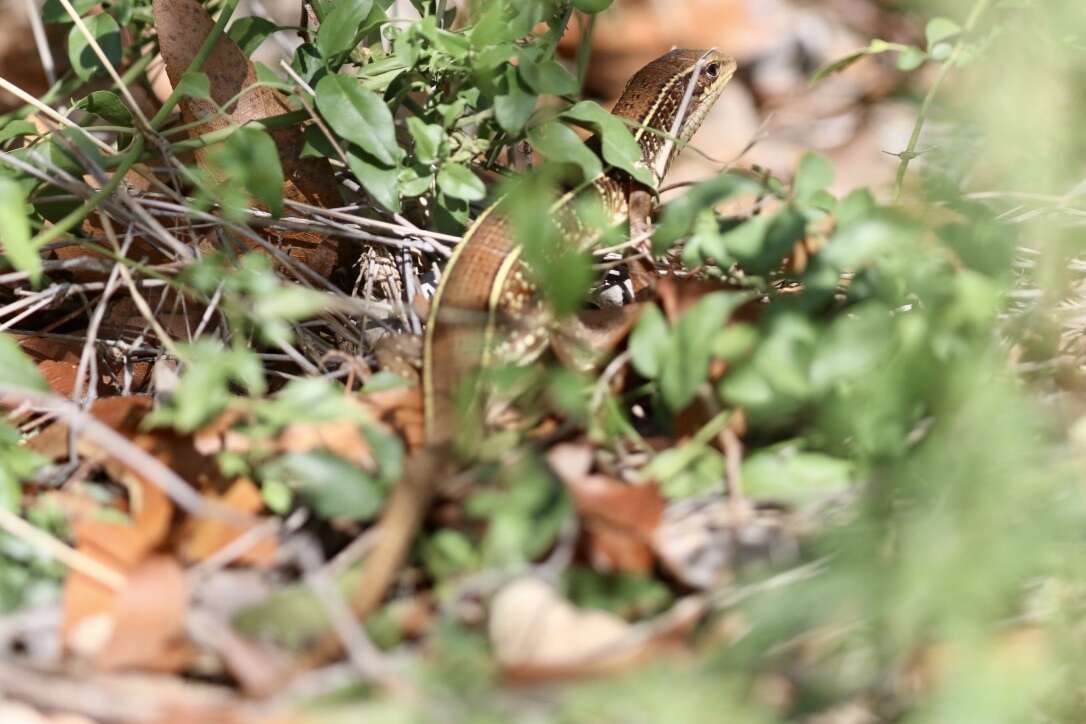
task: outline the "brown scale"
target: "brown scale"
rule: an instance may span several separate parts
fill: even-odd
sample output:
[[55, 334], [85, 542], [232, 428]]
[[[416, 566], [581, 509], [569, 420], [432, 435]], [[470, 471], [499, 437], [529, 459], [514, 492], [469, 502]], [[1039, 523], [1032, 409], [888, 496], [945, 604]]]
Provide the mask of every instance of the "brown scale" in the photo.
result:
[[[501, 276], [506, 258], [516, 247], [512, 225], [502, 213], [491, 208], [467, 234], [445, 267], [443, 280], [432, 302], [424, 346], [424, 397], [427, 449], [405, 461], [405, 471], [383, 511], [379, 525], [382, 533], [374, 550], [368, 555], [359, 585], [349, 596], [351, 611], [361, 619], [380, 604], [398, 572], [436, 489], [451, 475], [455, 464], [446, 452], [455, 435], [458, 420], [453, 398], [461, 381], [474, 376], [483, 363], [486, 336], [499, 337], [498, 320], [518, 319], [517, 324], [536, 331], [520, 334], [512, 346], [524, 349], [548, 342], [547, 329], [531, 319], [538, 305], [529, 277], [521, 267], [506, 269], [513, 273]], [[689, 139], [734, 72], [734, 61], [714, 51], [674, 50], [649, 64], [632, 78], [612, 113], [669, 134], [693, 67], [702, 59], [703, 66], [678, 136]], [[592, 185], [615, 223], [628, 212], [628, 195], [635, 189], [625, 174], [612, 169]], [[637, 135], [644, 163], [660, 175], [665, 171], [676, 149], [647, 131]], [[330, 632], [311, 650], [306, 662], [311, 666], [326, 660], [341, 647], [339, 638]], [[591, 241], [578, 219], [562, 218], [567, 214], [577, 214], [562, 207], [556, 210], [558, 226], [576, 232], [566, 240], [575, 245]], [[477, 388], [470, 387], [470, 398], [477, 400]], [[498, 302], [498, 308], [491, 309], [492, 297]], [[667, 148], [667, 159], [659, 156]]]
[[[457, 427], [455, 396], [462, 382], [471, 385], [469, 399], [479, 398], [474, 379], [484, 362], [524, 361], [539, 355], [548, 344], [548, 316], [527, 270], [519, 259], [513, 265], [504, 264], [516, 245], [513, 225], [500, 207], [488, 211], [465, 236], [455, 256], [446, 264], [442, 283], [433, 301], [424, 350], [424, 397], [427, 437], [431, 445], [442, 446], [452, 441]], [[668, 135], [698, 60], [705, 58], [679, 136], [684, 141], [690, 137], [735, 70], [734, 60], [713, 51], [674, 50], [646, 66], [632, 78], [611, 113]], [[627, 174], [613, 169], [553, 209], [555, 221], [565, 243], [587, 249], [598, 237], [598, 231], [580, 216], [579, 204], [594, 197], [602, 204], [608, 222], [619, 223], [627, 214], [629, 193], [638, 186]], [[672, 144], [660, 166], [657, 157], [668, 145], [661, 135], [645, 129], [637, 134], [645, 166], [665, 171], [677, 148]], [[589, 145], [598, 149], [598, 142]]]

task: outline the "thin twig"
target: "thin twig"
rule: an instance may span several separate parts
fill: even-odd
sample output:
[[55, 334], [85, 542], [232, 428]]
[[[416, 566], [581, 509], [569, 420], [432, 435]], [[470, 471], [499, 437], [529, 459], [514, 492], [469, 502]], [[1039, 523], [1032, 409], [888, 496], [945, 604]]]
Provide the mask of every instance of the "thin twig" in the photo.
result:
[[241, 525], [257, 522], [256, 518], [242, 514], [215, 501], [205, 499], [187, 482], [156, 458], [110, 427], [66, 399], [54, 394], [0, 383], [0, 405], [13, 406], [27, 403], [39, 410], [50, 412], [103, 450], [107, 454], [162, 490], [180, 507], [193, 515], [220, 519]]
[[916, 150], [928, 114], [935, 98], [963, 50], [966, 36], [973, 30], [980, 18], [991, 3], [991, 0], [976, 0], [972, 10], [966, 21], [950, 55], [944, 62], [936, 78], [929, 89], [923, 101], [906, 148], [900, 155], [900, 161], [895, 179], [894, 194], [895, 202], [900, 198], [909, 164], [917, 155]]
[[0, 528], [15, 537], [37, 548], [68, 567], [90, 578], [115, 591], [123, 590], [127, 582], [124, 575], [94, 558], [74, 549], [63, 542], [4, 508], [0, 506]]

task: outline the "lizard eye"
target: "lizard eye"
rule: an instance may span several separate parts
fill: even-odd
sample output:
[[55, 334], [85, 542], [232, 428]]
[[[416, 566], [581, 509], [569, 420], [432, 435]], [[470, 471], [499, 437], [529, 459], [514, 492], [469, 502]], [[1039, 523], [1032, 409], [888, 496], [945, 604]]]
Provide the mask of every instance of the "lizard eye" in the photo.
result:
[[711, 63], [706, 67], [705, 71], [709, 78], [714, 79], [718, 77], [719, 71], [719, 64], [715, 63]]

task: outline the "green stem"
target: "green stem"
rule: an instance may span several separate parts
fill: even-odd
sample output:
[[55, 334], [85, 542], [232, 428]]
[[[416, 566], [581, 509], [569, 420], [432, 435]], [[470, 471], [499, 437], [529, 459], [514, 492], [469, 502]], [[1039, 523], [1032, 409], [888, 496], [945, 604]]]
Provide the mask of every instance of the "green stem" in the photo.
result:
[[589, 18], [579, 43], [576, 60], [577, 66], [577, 73], [578, 87], [582, 92], [585, 82], [591, 50], [591, 40], [594, 30], [597, 15], [593, 14]]
[[935, 98], [961, 54], [966, 36], [973, 30], [980, 18], [990, 5], [992, 0], [977, 0], [970, 13], [949, 57], [945, 60], [936, 78], [926, 94], [919, 111], [918, 116], [906, 148], [900, 155], [900, 161], [895, 179], [894, 196], [895, 202], [900, 199], [909, 165], [912, 160], [917, 157], [916, 149], [927, 117]]
[[144, 148], [145, 140], [143, 136], [136, 136], [128, 151], [123, 155], [116, 169], [103, 186], [84, 201], [81, 205], [54, 224], [37, 234], [31, 241], [35, 248], [39, 248], [55, 240], [82, 222], [84, 218], [109, 196], [114, 193], [126, 174], [140, 157]]
[[[213, 27], [195, 55], [186, 72], [199, 72], [225, 30], [226, 26], [237, 7], [239, 0], [226, 0], [222, 10]], [[158, 111], [150, 120], [151, 129], [156, 130], [164, 123], [173, 109], [181, 99], [183, 94], [180, 85], [174, 89]]]
[[[107, 198], [114, 193], [127, 173], [142, 156], [146, 143], [146, 138], [141, 135], [136, 135], [127, 151], [120, 157], [112, 174], [103, 186], [86, 199], [83, 203], [56, 223], [40, 232], [31, 240], [35, 248], [40, 248], [70, 231], [82, 222], [85, 217]], [[188, 71], [198, 71], [206, 60], [236, 8], [239, 0], [226, 0], [224, 7], [211, 31], [201, 46], [189, 67]], [[176, 87], [168, 99], [149, 122], [151, 131], [155, 131], [164, 122], [181, 98], [181, 94]]]

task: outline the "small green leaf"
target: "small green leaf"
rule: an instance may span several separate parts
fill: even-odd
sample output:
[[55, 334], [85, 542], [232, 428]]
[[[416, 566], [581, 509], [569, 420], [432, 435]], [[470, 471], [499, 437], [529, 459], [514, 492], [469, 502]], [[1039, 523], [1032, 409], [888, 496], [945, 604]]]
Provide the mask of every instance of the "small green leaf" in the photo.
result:
[[441, 143], [445, 136], [444, 130], [441, 126], [434, 124], [428, 124], [416, 116], [412, 116], [407, 119], [408, 130], [414, 142], [416, 158], [422, 163], [429, 164], [438, 161]]
[[774, 217], [768, 214], [761, 214], [746, 220], [734, 228], [720, 234], [714, 248], [718, 258], [727, 259], [737, 258], [741, 260], [748, 259], [755, 257], [760, 253], [764, 245], [767, 234]]
[[870, 55], [877, 55], [896, 50], [901, 54], [907, 51], [907, 46], [892, 43], [879, 39], [874, 39], [865, 47], [852, 52], [819, 68], [812, 76], [812, 83], [817, 83], [835, 73], [843, 71], [859, 60]]
[[759, 184], [746, 177], [735, 174], [726, 173], [698, 184], [687, 191], [683, 196], [667, 205], [660, 223], [653, 238], [653, 248], [658, 251], [665, 249], [688, 233], [692, 225], [702, 211], [713, 206], [721, 201], [744, 191], [753, 191], [760, 188]]
[[607, 9], [612, 4], [613, 0], [573, 0], [574, 7], [584, 13], [593, 14], [601, 12]]
[[824, 189], [832, 183], [834, 175], [832, 166], [826, 158], [818, 154], [812, 153], [806, 153], [800, 161], [792, 188], [797, 201], [804, 202], [811, 198], [815, 193]]
[[209, 77], [203, 72], [186, 71], [182, 76], [177, 85], [178, 92], [188, 97], [200, 99], [211, 99], [210, 82]]
[[446, 163], [441, 168], [437, 176], [437, 182], [440, 189], [450, 196], [467, 201], [480, 201], [486, 196], [486, 188], [482, 181], [468, 168], [460, 164]]
[[663, 314], [655, 304], [650, 304], [644, 308], [639, 319], [630, 336], [629, 349], [633, 366], [640, 374], [649, 379], [653, 379], [658, 376], [661, 364], [661, 358], [667, 355], [670, 344], [670, 335], [667, 323]]
[[599, 176], [603, 170], [599, 158], [583, 142], [572, 129], [557, 121], [552, 121], [528, 130], [528, 140], [532, 147], [548, 160], [560, 163], [571, 163], [580, 166], [584, 181], [589, 181]]
[[263, 203], [275, 217], [281, 215], [283, 210], [282, 197], [284, 178], [275, 141], [264, 131], [248, 125], [234, 132], [212, 156], [213, 161], [227, 173], [227, 177], [240, 184], [256, 199]]
[[301, 158], [317, 157], [320, 158], [337, 158], [337, 154], [335, 149], [325, 132], [316, 124], [309, 124], [303, 131], [303, 147], [299, 154]]
[[899, 52], [896, 64], [898, 69], [904, 72], [908, 72], [918, 68], [928, 59], [928, 54], [918, 48], [910, 46]]
[[547, 59], [537, 62], [523, 63], [519, 66], [521, 74], [525, 81], [532, 90], [539, 94], [568, 95], [576, 93], [578, 89], [578, 83], [576, 78], [560, 64], [556, 61]]
[[109, 91], [94, 91], [82, 99], [76, 104], [76, 108], [81, 108], [99, 117], [111, 125], [130, 127], [133, 123], [131, 114], [127, 107], [116, 93]]
[[49, 387], [35, 364], [24, 354], [15, 340], [6, 334], [0, 332], [0, 384], [7, 386], [45, 392], [50, 392]]
[[280, 29], [277, 24], [265, 18], [257, 16], [247, 16], [234, 21], [227, 32], [228, 37], [235, 42], [246, 56], [251, 56], [268, 36]]
[[460, 61], [466, 59], [471, 49], [471, 41], [462, 35], [437, 28], [436, 18], [432, 15], [428, 15], [414, 27], [439, 50], [455, 60]]
[[925, 33], [928, 51], [932, 51], [935, 46], [948, 40], [958, 35], [962, 32], [962, 28], [956, 22], [944, 17], [935, 17], [930, 20], [926, 27]]
[[399, 171], [395, 168], [384, 168], [370, 161], [352, 145], [345, 150], [349, 167], [363, 188], [379, 203], [390, 211], [397, 212], [400, 208]]
[[611, 114], [592, 101], [581, 101], [563, 112], [560, 116], [596, 133], [600, 138], [603, 158], [609, 164], [625, 171], [642, 184], [650, 186], [655, 185], [652, 173], [642, 162], [641, 148], [626, 125], [618, 117]]
[[33, 283], [37, 284], [41, 277], [42, 269], [41, 260], [35, 247], [32, 242], [28, 208], [24, 191], [19, 183], [10, 178], [0, 177], [0, 250], [15, 269], [29, 274]]
[[520, 78], [517, 68], [513, 66], [509, 66], [506, 71], [504, 79], [504, 91], [494, 99], [495, 117], [502, 129], [513, 135], [519, 134], [533, 113], [538, 98], [528, 89]]
[[662, 353], [658, 381], [663, 399], [671, 410], [678, 411], [686, 407], [693, 399], [699, 387], [707, 380], [713, 340], [718, 332], [722, 329], [733, 311], [750, 298], [746, 293], [716, 292], [702, 298], [681, 317], [674, 327], [669, 347]]
[[343, 52], [353, 49], [355, 37], [359, 32], [364, 20], [368, 17], [373, 4], [372, 0], [335, 0], [333, 7], [321, 23], [317, 33], [316, 46], [324, 58], [329, 59]]
[[[111, 64], [116, 68], [120, 64], [122, 57], [122, 45], [120, 28], [116, 22], [108, 13], [103, 12], [83, 19], [90, 34], [95, 40]], [[74, 25], [69, 32], [68, 43], [69, 59], [74, 71], [80, 79], [86, 81], [97, 75], [105, 74], [106, 70], [96, 53], [88, 43], [80, 28]]]
[[262, 476], [265, 480], [279, 481], [292, 489], [322, 517], [364, 520], [374, 517], [381, 509], [385, 493], [375, 479], [356, 465], [330, 453], [320, 451], [304, 453], [290, 453], [263, 467]]
[[241, 347], [225, 348], [220, 342], [203, 337], [192, 343], [179, 345], [185, 365], [175, 390], [165, 405], [155, 410], [147, 421], [153, 425], [169, 425], [182, 432], [191, 432], [221, 412], [231, 400], [233, 384], [239, 385], [251, 394], [261, 394], [265, 388], [263, 367], [259, 358], [251, 350]]
[[317, 107], [332, 128], [340, 135], [357, 145], [381, 163], [392, 167], [403, 154], [396, 141], [393, 115], [383, 100], [375, 93], [361, 87], [356, 79], [340, 75], [328, 75], [320, 79], [315, 89]]
[[38, 131], [34, 125], [28, 121], [22, 120], [12, 120], [0, 128], [0, 146], [13, 138], [24, 136], [34, 136], [38, 135]]
[[807, 503], [848, 488], [855, 476], [855, 464], [849, 461], [814, 452], [805, 452], [796, 441], [789, 441], [754, 453], [743, 462], [742, 473], [744, 491], [757, 499], [770, 499], [797, 505]]
[[[41, 16], [44, 23], [72, 23], [73, 20], [59, 0], [45, 0], [41, 7]], [[70, 4], [72, 5], [74, 10], [81, 16], [98, 4], [98, 0], [71, 0]]]

